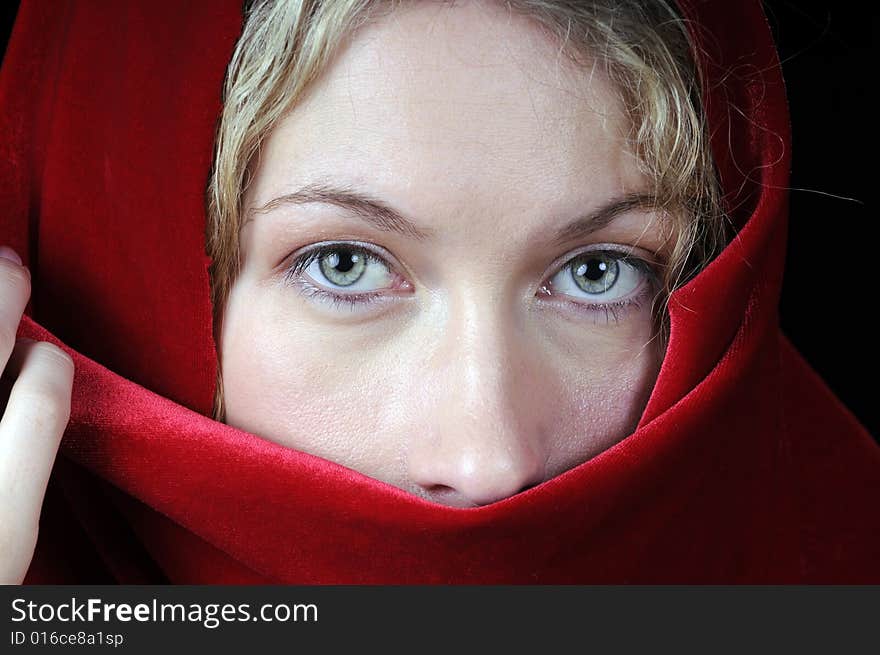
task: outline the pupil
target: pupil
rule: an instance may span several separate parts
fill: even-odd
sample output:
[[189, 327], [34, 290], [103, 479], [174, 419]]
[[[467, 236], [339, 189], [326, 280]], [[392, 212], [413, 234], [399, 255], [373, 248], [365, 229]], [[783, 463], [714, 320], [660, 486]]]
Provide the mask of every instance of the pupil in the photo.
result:
[[604, 261], [596, 259], [590, 259], [587, 263], [583, 264], [579, 269], [578, 273], [582, 276], [587, 278], [592, 281], [596, 281], [602, 278], [608, 269], [607, 263]]
[[358, 255], [350, 253], [349, 251], [335, 251], [329, 259], [331, 267], [336, 269], [344, 273], [350, 271], [358, 260]]

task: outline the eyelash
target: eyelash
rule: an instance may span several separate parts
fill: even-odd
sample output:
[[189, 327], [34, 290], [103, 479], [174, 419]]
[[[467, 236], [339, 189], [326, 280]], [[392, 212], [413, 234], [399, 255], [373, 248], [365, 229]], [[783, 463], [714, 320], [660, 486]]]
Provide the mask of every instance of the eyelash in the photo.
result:
[[[328, 244], [314, 248], [297, 257], [283, 274], [283, 282], [294, 287], [305, 297], [317, 300], [335, 309], [345, 305], [351, 310], [382, 302], [386, 299], [386, 290], [353, 294], [340, 294], [314, 285], [306, 280], [302, 274], [311, 264], [331, 252], [342, 249], [364, 255], [368, 264], [380, 264], [392, 271], [392, 268], [384, 258], [363, 246], [341, 242]], [[650, 291], [658, 287], [659, 277], [655, 266], [643, 259], [638, 258], [625, 251], [606, 247], [602, 249], [588, 250], [577, 252], [568, 258], [560, 267], [556, 268], [550, 278], [554, 277], [558, 272], [570, 266], [579, 256], [589, 252], [613, 257], [617, 262], [628, 264], [644, 275], [648, 283], [638, 296], [620, 301], [601, 303], [588, 303], [567, 299], [563, 301], [567, 305], [573, 306], [575, 310], [598, 316], [604, 315], [605, 321], [620, 322], [620, 312], [626, 309], [640, 310]], [[544, 289], [546, 285], [542, 284], [540, 288]]]
[[381, 291], [352, 294], [340, 294], [315, 286], [304, 279], [302, 273], [313, 263], [329, 253], [342, 248], [365, 255], [367, 263], [379, 263], [391, 269], [390, 265], [384, 259], [373, 252], [361, 246], [357, 246], [346, 243], [332, 243], [324, 246], [317, 247], [297, 257], [289, 268], [284, 273], [284, 281], [296, 287], [302, 295], [308, 298], [314, 298], [329, 305], [334, 309], [344, 304], [352, 310], [358, 307], [368, 305], [382, 301], [385, 294]]
[[[571, 267], [578, 258], [586, 253], [609, 256], [619, 263], [627, 264], [635, 269], [644, 277], [645, 281], [641, 285], [638, 294], [630, 298], [610, 302], [588, 303], [575, 299], [565, 294], [560, 294], [561, 302], [579, 312], [595, 318], [603, 319], [607, 323], [620, 321], [622, 311], [639, 311], [648, 299], [653, 297], [660, 285], [660, 277], [657, 269], [659, 265], [654, 265], [643, 259], [634, 256], [630, 253], [622, 249], [611, 248], [607, 247], [581, 250], [568, 257], [559, 267], [554, 268], [549, 280], [555, 277], [558, 273]], [[541, 284], [542, 290], [546, 284]]]

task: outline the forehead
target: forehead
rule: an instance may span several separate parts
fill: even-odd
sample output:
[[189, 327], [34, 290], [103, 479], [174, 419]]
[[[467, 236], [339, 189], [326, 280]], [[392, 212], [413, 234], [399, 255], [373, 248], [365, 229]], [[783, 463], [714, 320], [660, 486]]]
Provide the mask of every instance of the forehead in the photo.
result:
[[636, 164], [624, 141], [629, 126], [613, 86], [598, 66], [576, 66], [560, 53], [560, 45], [527, 18], [511, 13], [500, 3], [471, 2], [461, 5], [421, 2], [399, 7], [363, 26], [345, 42], [319, 78], [265, 141], [253, 194], [264, 197], [303, 184], [315, 176], [331, 176], [344, 182], [366, 183], [378, 193], [391, 193], [401, 206], [419, 195], [427, 202], [452, 202], [454, 197], [472, 207], [497, 203], [501, 194], [509, 204], [545, 203], [573, 196], [583, 205], [595, 194], [600, 199], [635, 189], [639, 181]]

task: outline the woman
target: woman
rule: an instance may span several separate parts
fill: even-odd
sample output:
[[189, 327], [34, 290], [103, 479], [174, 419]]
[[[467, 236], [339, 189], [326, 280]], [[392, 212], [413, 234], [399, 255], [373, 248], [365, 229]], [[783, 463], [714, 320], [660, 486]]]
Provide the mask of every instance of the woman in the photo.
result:
[[[36, 62], [58, 80], [57, 94], [40, 93], [19, 115], [33, 116], [34, 161], [13, 171], [41, 192], [13, 197], [19, 235], [29, 214], [38, 216], [39, 258], [34, 314], [67, 344], [77, 344], [73, 407], [55, 487], [49, 486], [36, 554], [25, 581], [83, 580], [220, 582], [789, 582], [876, 580], [877, 447], [779, 335], [776, 317], [786, 207], [787, 123], [777, 62], [759, 8], [681, 7], [706, 71], [704, 107], [727, 212], [737, 235], [712, 263], [668, 298], [668, 345], [662, 328], [666, 304], [651, 302], [694, 269], [681, 250], [713, 254], [715, 239], [681, 237], [719, 229], [709, 181], [686, 222], [663, 181], [679, 170], [651, 167], [650, 140], [629, 139], [632, 105], [620, 104], [619, 79], [597, 67], [572, 67], [535, 23], [490, 4], [394, 8], [361, 31], [302, 106], [273, 123], [258, 157], [223, 155], [229, 133], [221, 122], [215, 183], [227, 161], [241, 167], [242, 269], [233, 270], [234, 249], [212, 243], [214, 308], [203, 302], [209, 262], [193, 267], [193, 244], [205, 244], [194, 228], [191, 181], [206, 167], [209, 141], [192, 132], [212, 115], [207, 86], [217, 90], [222, 72], [210, 56], [180, 58], [182, 50], [209, 52], [235, 35], [237, 18], [194, 9], [167, 25], [155, 9], [133, 8], [110, 30], [87, 9], [73, 7], [67, 45]], [[329, 161], [335, 175], [369, 176], [373, 196], [393, 199], [423, 220], [409, 241], [435, 236], [431, 249], [400, 240], [382, 252], [362, 228], [328, 227], [329, 215], [310, 221], [301, 189], [327, 200], [329, 183], [316, 184], [286, 163], [297, 160], [313, 179]], [[354, 285], [369, 265], [371, 279], [392, 296], [381, 313], [337, 314], [315, 304], [317, 275]], [[539, 227], [563, 228], [578, 208], [623, 196], [628, 214], [606, 212], [600, 240], [558, 243], [551, 263]], [[206, 419], [216, 372], [209, 325], [218, 317], [226, 420], [266, 439]], [[610, 317], [584, 327], [553, 302], [572, 294]], [[67, 297], [94, 299], [98, 325], [65, 319]], [[104, 61], [116, 50], [127, 54], [102, 74], [67, 61]], [[627, 306], [594, 302], [628, 280]], [[55, 18], [31, 9], [21, 19], [51, 33]], [[452, 72], [442, 96], [456, 111], [428, 102], [438, 79]], [[81, 195], [77, 175], [103, 185], [100, 195]], [[162, 395], [156, 396], [93, 363], [85, 354]], [[37, 339], [53, 338], [26, 317], [22, 326]], [[487, 263], [471, 257], [475, 243], [493, 248]], [[521, 161], [527, 154], [540, 161], [544, 179]], [[72, 101], [84, 87], [95, 95], [83, 107]], [[152, 70], [174, 70], [180, 78], [152, 79]], [[215, 184], [211, 218], [224, 211]], [[368, 66], [388, 55], [403, 66]], [[481, 47], [501, 32], [503, 48]], [[183, 327], [179, 315], [192, 306], [194, 317]], [[480, 88], [479, 102], [468, 104], [468, 89]], [[513, 236], [493, 241], [492, 226]], [[347, 392], [348, 380], [373, 381]], [[567, 175], [590, 185], [559, 184]], [[294, 302], [293, 287], [312, 290]], [[230, 94], [225, 107], [243, 111]], [[408, 194], [392, 188], [403, 178]]]
[[[321, 5], [307, 27], [291, 3], [256, 3], [232, 60], [210, 192], [209, 248], [221, 369], [215, 416], [237, 427], [348, 466], [435, 502], [464, 507], [489, 504], [546, 481], [598, 454], [634, 431], [664, 359], [663, 301], [686, 274], [702, 266], [723, 239], [724, 225], [685, 27], [664, 2], [580, 4], [482, 4], [396, 7], [387, 21], [384, 5], [338, 2]], [[328, 51], [348, 24], [368, 21], [328, 63], [296, 51], [275, 35], [299, 35], [304, 53]], [[321, 82], [303, 89], [300, 80], [315, 74]], [[534, 16], [543, 16], [548, 31], [537, 30]]]

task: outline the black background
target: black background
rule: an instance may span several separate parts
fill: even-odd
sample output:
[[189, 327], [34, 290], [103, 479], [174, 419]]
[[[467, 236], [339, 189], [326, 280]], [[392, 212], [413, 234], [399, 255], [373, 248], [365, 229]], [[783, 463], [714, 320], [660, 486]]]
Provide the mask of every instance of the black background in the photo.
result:
[[[869, 3], [802, 2], [775, 0], [765, 2], [765, 9], [777, 40], [787, 85], [793, 128], [791, 214], [786, 275], [781, 302], [781, 325], [794, 344], [840, 398], [878, 440], [876, 362], [877, 323], [873, 313], [880, 297], [875, 277], [880, 257], [876, 203], [868, 188], [876, 172], [878, 107], [872, 100], [873, 87], [878, 79], [873, 39], [878, 23]], [[14, 20], [17, 3], [6, 1], [0, 11], [0, 46], [4, 45]]]

